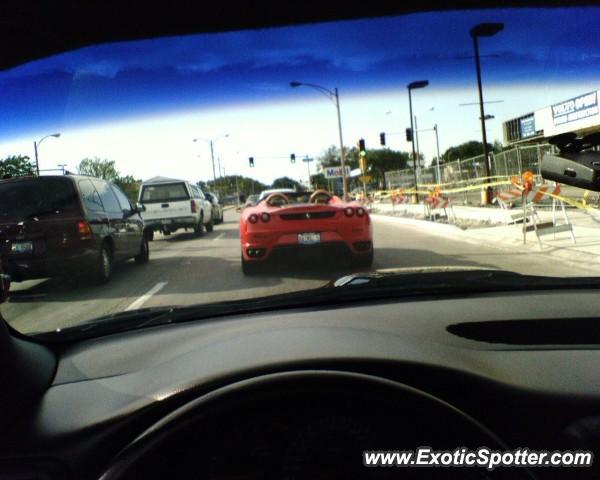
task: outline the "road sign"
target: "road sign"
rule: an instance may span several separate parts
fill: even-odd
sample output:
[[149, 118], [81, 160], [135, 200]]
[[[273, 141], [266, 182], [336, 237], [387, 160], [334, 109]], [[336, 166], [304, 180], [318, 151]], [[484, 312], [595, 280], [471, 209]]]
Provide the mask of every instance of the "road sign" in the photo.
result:
[[362, 173], [360, 168], [356, 168], [358, 169], [352, 169], [349, 176], [353, 178], [356, 177], [360, 176], [361, 174]]
[[[325, 177], [329, 179], [330, 178], [337, 178], [342, 177], [342, 168], [340, 167], [326, 167], [324, 170]], [[349, 177], [351, 172], [350, 171], [350, 167], [346, 166], [346, 177]]]

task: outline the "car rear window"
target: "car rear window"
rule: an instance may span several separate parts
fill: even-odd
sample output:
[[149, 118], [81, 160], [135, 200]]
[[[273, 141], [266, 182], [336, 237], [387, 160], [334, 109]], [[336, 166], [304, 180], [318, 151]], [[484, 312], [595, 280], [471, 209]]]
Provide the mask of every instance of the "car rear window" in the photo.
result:
[[80, 207], [75, 189], [72, 182], [68, 179], [56, 178], [40, 178], [23, 181], [16, 181], [0, 182], [0, 222], [9, 221], [19, 221], [36, 216], [50, 216], [65, 213], [80, 213]]
[[141, 203], [151, 203], [171, 201], [186, 200], [190, 198], [184, 183], [174, 183], [172, 184], [150, 185], [143, 186], [141, 198]]

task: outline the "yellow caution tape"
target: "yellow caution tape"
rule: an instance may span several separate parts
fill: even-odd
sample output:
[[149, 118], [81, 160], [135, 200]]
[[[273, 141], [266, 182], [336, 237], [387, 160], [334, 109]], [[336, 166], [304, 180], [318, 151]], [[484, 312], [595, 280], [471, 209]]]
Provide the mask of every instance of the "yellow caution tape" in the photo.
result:
[[480, 182], [484, 182], [490, 180], [501, 178], [508, 178], [511, 176], [505, 175], [495, 175], [497, 176], [479, 177], [481, 178], [463, 180], [457, 181], [438, 184], [420, 184], [421, 186], [426, 187], [438, 187], [450, 185], [456, 185], [466, 183]]

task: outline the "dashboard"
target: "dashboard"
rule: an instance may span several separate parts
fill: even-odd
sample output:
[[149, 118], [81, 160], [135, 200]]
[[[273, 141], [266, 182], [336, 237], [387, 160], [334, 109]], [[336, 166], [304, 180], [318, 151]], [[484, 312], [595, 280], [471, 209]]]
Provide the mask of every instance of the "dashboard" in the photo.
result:
[[[449, 447], [468, 438], [475, 446], [487, 441], [510, 448], [523, 447], [542, 450], [589, 449], [597, 453], [600, 442], [600, 350], [596, 325], [600, 304], [598, 292], [569, 290], [481, 294], [465, 297], [413, 298], [242, 315], [151, 328], [88, 340], [53, 349], [58, 363], [52, 384], [39, 401], [13, 422], [0, 438], [0, 478], [29, 478], [18, 473], [39, 474], [37, 478], [98, 479], [120, 455], [179, 416], [182, 421], [136, 468], [145, 468], [144, 478], [183, 478], [183, 469], [194, 468], [196, 478], [360, 478], [343, 468], [359, 468], [343, 455], [372, 446], [387, 450], [418, 446], [429, 440]], [[591, 470], [537, 468], [527, 478], [590, 478]], [[460, 417], [469, 424], [449, 437], [447, 425]], [[307, 467], [329, 463], [331, 468], [319, 477]], [[377, 390], [388, 381], [401, 395]], [[391, 471], [382, 469], [375, 478], [387, 478]], [[444, 414], [435, 414], [436, 405], [443, 405]], [[130, 473], [121, 478], [142, 478]]]

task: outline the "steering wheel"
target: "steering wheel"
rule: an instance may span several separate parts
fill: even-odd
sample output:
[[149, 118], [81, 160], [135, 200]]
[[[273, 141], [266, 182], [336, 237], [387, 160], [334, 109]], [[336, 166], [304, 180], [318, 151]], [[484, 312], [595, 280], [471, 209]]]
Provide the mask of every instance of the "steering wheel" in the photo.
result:
[[[325, 190], [321, 189], [319, 189], [312, 193], [309, 199], [309, 203], [328, 203], [331, 199], [333, 196], [331, 193]], [[319, 197], [326, 197], [326, 201], [322, 202], [319, 202]]]
[[[398, 382], [367, 374], [337, 371], [307, 370], [269, 374], [244, 380], [216, 389], [174, 410], [137, 437], [114, 458], [100, 480], [112, 480], [181, 478], [186, 475], [198, 479], [241, 477], [252, 478], [313, 480], [317, 478], [358, 478], [398, 478], [398, 469], [364, 468], [363, 452], [371, 450], [413, 450], [426, 445], [436, 450], [451, 450], [462, 446], [474, 450], [484, 445], [492, 450], [507, 450], [507, 446], [493, 433], [466, 413], [429, 394]], [[425, 478], [500, 479], [533, 479], [526, 469], [515, 467], [488, 471], [484, 468], [426, 468], [408, 468], [402, 468], [402, 479]]]
[[[276, 206], [285, 205], [289, 204], [289, 200], [287, 196], [285, 194], [278, 192], [276, 192], [271, 194], [266, 198], [265, 203], [269, 205], [270, 206]], [[275, 200], [278, 199], [282, 201], [280, 202], [273, 202], [273, 200]]]

